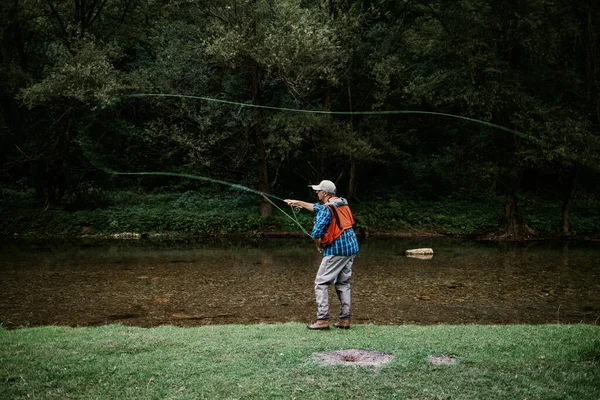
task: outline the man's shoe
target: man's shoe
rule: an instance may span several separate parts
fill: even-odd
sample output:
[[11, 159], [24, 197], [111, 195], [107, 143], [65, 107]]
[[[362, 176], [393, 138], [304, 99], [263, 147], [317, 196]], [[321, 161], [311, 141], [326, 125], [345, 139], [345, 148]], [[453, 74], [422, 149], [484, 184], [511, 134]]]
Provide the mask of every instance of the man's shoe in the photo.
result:
[[334, 327], [342, 329], [349, 329], [350, 327], [350, 321], [347, 319], [343, 319], [345, 320], [339, 320], [333, 324], [334, 326]]
[[327, 320], [318, 320], [314, 323], [306, 325], [308, 329], [313, 330], [328, 330], [329, 328], [329, 321]]

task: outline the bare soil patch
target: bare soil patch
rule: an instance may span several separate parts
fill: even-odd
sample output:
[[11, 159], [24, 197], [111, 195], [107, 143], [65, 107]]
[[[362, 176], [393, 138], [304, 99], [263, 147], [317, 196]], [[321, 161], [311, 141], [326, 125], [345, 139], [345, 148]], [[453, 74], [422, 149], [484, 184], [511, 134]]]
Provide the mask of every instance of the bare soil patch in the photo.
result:
[[389, 362], [393, 359], [392, 355], [380, 352], [355, 349], [347, 349], [327, 352], [313, 353], [312, 358], [316, 362], [327, 365], [335, 365], [340, 364], [344, 365], [367, 366], [372, 366], [379, 367]]
[[442, 355], [431, 355], [427, 358], [431, 364], [438, 365], [452, 365], [458, 363], [458, 359], [454, 356]]

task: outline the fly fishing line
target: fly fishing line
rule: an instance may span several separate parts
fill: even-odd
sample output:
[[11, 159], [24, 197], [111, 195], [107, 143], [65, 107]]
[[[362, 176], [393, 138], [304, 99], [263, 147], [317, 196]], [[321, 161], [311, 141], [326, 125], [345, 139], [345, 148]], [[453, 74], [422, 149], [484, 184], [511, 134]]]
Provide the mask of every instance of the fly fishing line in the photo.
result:
[[[428, 115], [458, 119], [479, 124], [507, 132], [534, 142], [540, 145], [546, 144], [539, 139], [519, 131], [489, 122], [473, 118], [447, 113], [443, 113], [430, 111], [410, 110], [353, 111], [333, 111], [302, 109], [270, 106], [239, 102], [202, 96], [156, 93], [139, 93], [125, 95], [122, 97], [135, 98], [153, 97], [172, 98], [178, 98], [199, 100], [235, 106], [241, 109], [245, 107], [288, 112], [315, 114], [340, 115], [350, 116], [369, 115], [400, 115], [405, 114], [424, 115]], [[289, 218], [301, 229], [303, 233], [311, 237], [310, 233], [302, 226], [298, 220], [297, 215], [300, 210], [290, 206], [292, 211], [292, 216], [287, 213], [270, 199], [271, 198], [282, 201], [284, 200], [272, 194], [266, 193], [237, 184], [202, 176], [182, 173], [160, 172], [120, 172], [97, 166], [96, 167], [108, 173], [118, 175], [156, 175], [180, 177], [215, 183], [228, 186], [235, 189], [259, 195]]]
[[535, 142], [538, 144], [544, 144], [540, 140], [532, 136], [516, 130], [507, 127], [482, 120], [449, 113], [443, 113], [431, 111], [413, 110], [386, 110], [364, 111], [333, 111], [304, 109], [280, 107], [252, 104], [202, 96], [156, 93], [139, 93], [125, 95], [122, 97], [132, 97], [136, 98], [151, 97], [176, 98], [190, 99], [225, 104], [242, 108], [246, 107], [270, 110], [310, 114], [318, 114], [348, 116], [375, 115], [400, 115], [404, 114], [423, 115], [428, 115], [458, 119], [479, 124], [507, 132]]
[[[478, 124], [509, 133], [522, 138], [535, 144], [546, 150], [550, 149], [551, 145], [544, 140], [523, 132], [490, 122], [474, 118], [448, 113], [444, 113], [432, 111], [412, 110], [385, 110], [363, 111], [334, 111], [307, 109], [280, 107], [239, 102], [203, 96], [158, 93], [135, 93], [121, 96], [127, 98], [161, 97], [164, 98], [178, 98], [195, 100], [199, 100], [235, 106], [240, 110], [245, 107], [277, 111], [312, 114], [317, 114], [347, 116], [376, 115], [382, 116], [387, 115], [425, 115], [456, 119]], [[597, 170], [597, 165], [580, 159], [568, 152], [559, 152], [560, 157], [570, 161], [583, 164]]]
[[274, 202], [270, 198], [282, 201], [285, 200], [277, 196], [253, 189], [242, 185], [208, 177], [184, 173], [162, 172], [123, 172], [115, 171], [106, 167], [102, 166], [88, 158], [94, 167], [107, 173], [115, 175], [160, 176], [168, 176], [198, 180], [227, 186], [234, 190], [239, 190], [259, 195], [289, 218], [301, 229], [303, 233], [311, 237], [310, 233], [302, 226], [298, 220], [297, 215], [299, 210], [295, 210], [291, 205], [292, 215], [291, 215], [286, 212]]

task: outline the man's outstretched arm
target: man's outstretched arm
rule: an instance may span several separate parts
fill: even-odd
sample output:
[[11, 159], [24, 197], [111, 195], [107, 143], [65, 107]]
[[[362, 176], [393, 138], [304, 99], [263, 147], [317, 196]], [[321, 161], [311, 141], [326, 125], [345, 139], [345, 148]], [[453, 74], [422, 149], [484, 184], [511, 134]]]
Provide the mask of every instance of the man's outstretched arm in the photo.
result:
[[293, 207], [301, 207], [309, 211], [314, 212], [314, 204], [298, 200], [286, 199], [285, 198], [284, 202]]

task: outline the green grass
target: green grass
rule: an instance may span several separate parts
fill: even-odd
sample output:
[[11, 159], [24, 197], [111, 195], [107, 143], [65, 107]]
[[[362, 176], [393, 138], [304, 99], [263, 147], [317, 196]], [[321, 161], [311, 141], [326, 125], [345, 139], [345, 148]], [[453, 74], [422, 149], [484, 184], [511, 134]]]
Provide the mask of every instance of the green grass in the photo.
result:
[[[356, 325], [349, 331], [336, 330], [317, 332], [307, 331], [301, 323], [272, 325], [240, 325], [182, 328], [167, 326], [147, 329], [114, 325], [96, 328], [45, 327], [0, 332], [0, 397], [8, 399], [32, 398], [51, 399], [77, 398], [86, 399], [337, 399], [354, 398], [447, 399], [600, 399], [600, 327], [587, 325], [491, 326], [384, 326]], [[391, 353], [395, 358], [384, 367], [324, 366], [311, 361], [312, 353], [351, 348]], [[460, 361], [454, 365], [433, 365], [428, 362], [428, 355], [454, 355]]]

